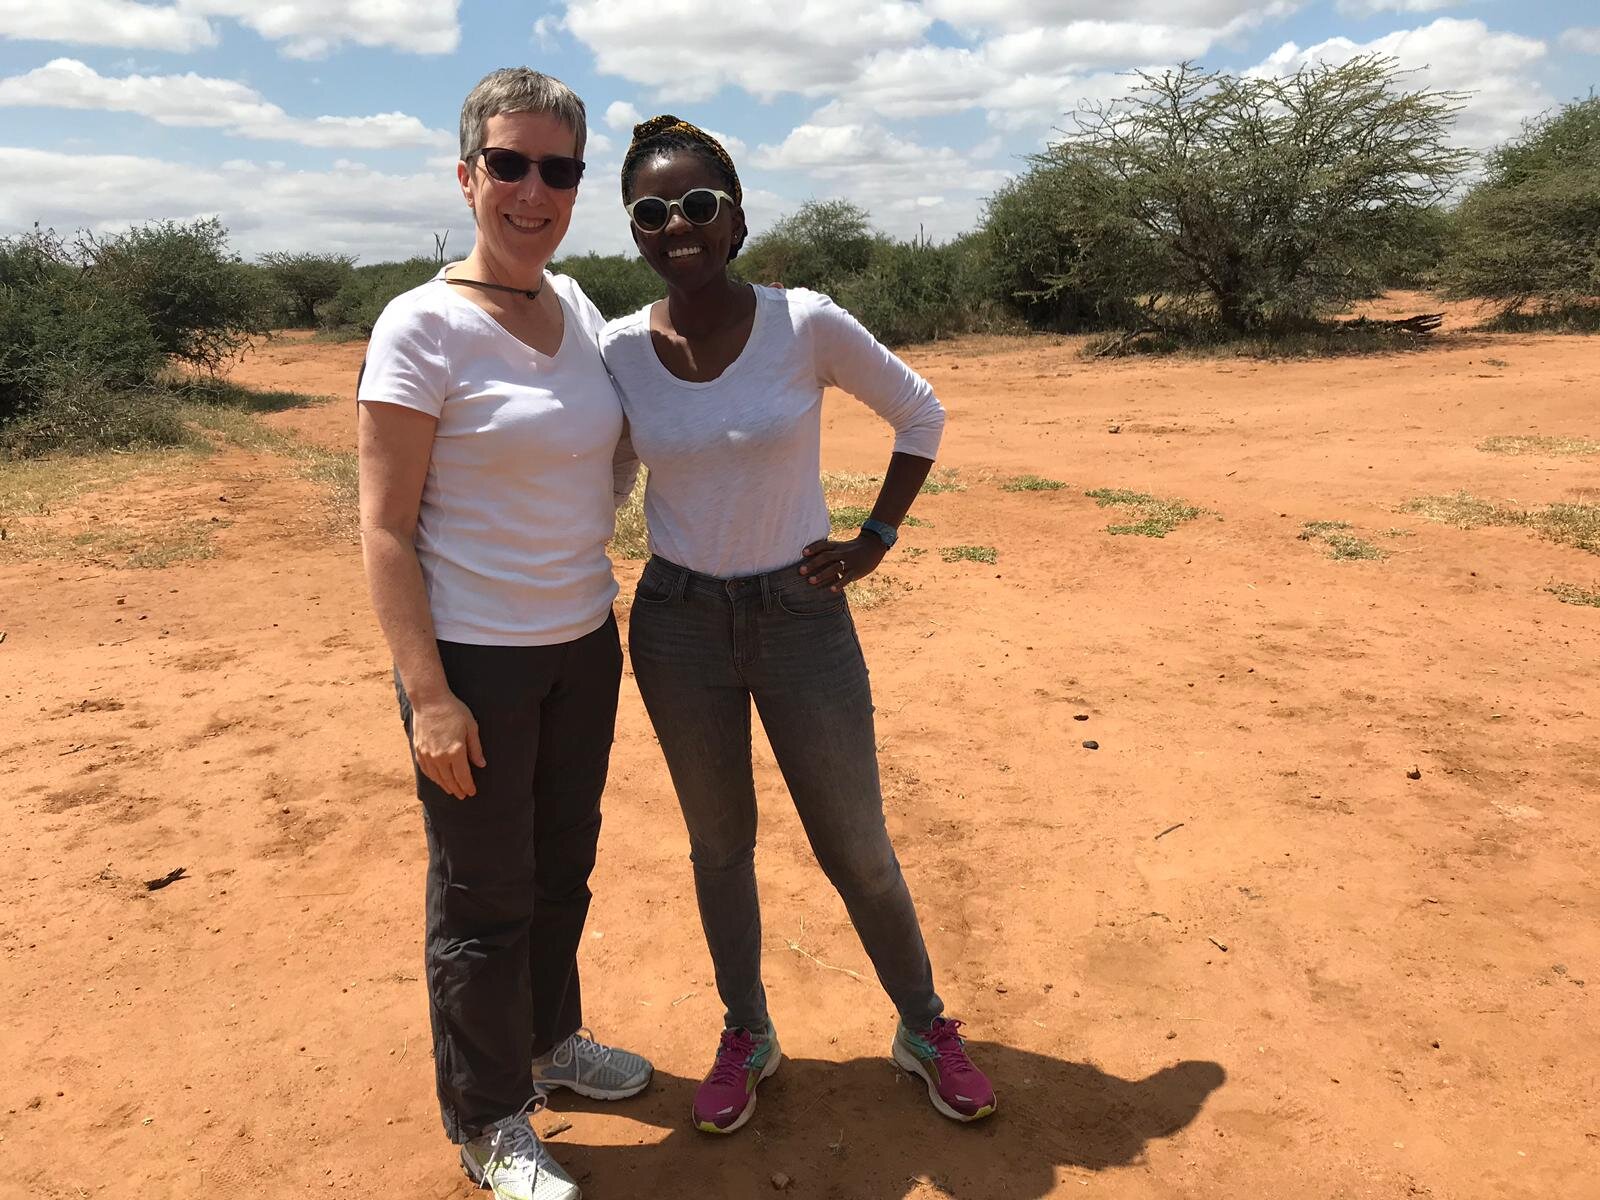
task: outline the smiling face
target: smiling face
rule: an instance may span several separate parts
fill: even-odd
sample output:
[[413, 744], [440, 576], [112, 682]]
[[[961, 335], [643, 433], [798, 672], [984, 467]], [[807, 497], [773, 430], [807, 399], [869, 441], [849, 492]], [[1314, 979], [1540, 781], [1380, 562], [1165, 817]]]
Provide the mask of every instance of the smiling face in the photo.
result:
[[[503, 183], [486, 174], [481, 157], [457, 165], [458, 181], [469, 206], [473, 209], [478, 241], [474, 253], [502, 279], [523, 280], [537, 275], [554, 255], [569, 226], [578, 189], [555, 190], [544, 183], [536, 167], [516, 183]], [[511, 149], [531, 159], [575, 155], [576, 137], [574, 130], [553, 114], [524, 112], [492, 115], [483, 126], [483, 146]]]
[[[646, 262], [673, 288], [692, 291], [724, 276], [733, 247], [745, 237], [745, 220], [741, 209], [725, 201], [719, 205], [716, 217], [706, 225], [691, 224], [675, 206], [666, 225], [659, 233], [647, 234], [630, 225], [635, 243]], [[647, 195], [675, 201], [695, 187], [727, 191], [727, 184], [720, 171], [701, 154], [690, 150], [673, 150], [654, 155], [638, 166], [626, 203]]]

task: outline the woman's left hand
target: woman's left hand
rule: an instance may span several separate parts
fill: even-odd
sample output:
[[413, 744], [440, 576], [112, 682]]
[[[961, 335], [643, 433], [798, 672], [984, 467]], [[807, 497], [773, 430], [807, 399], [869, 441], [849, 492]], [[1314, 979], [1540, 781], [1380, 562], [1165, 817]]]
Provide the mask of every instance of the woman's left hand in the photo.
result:
[[841, 591], [846, 583], [858, 580], [872, 573], [881, 562], [888, 548], [874, 535], [864, 535], [848, 541], [817, 540], [804, 548], [805, 560], [798, 570], [813, 586], [826, 586], [833, 592]]

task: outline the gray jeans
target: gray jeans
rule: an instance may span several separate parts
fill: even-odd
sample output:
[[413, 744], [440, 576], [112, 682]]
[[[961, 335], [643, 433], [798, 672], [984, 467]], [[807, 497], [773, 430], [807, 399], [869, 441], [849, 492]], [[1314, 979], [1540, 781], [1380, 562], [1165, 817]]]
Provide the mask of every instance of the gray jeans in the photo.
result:
[[791, 566], [762, 576], [723, 580], [697, 574], [654, 556], [641, 575], [630, 620], [630, 650], [635, 677], [665, 756], [688, 830], [699, 910], [729, 1027], [763, 1028], [769, 1017], [760, 973], [761, 924], [754, 864], [757, 818], [751, 751], [750, 703], [753, 699], [817, 860], [840, 895], [880, 981], [906, 1023], [921, 1029], [942, 1012], [917, 915], [884, 823], [868, 673], [845, 597], [812, 585]]

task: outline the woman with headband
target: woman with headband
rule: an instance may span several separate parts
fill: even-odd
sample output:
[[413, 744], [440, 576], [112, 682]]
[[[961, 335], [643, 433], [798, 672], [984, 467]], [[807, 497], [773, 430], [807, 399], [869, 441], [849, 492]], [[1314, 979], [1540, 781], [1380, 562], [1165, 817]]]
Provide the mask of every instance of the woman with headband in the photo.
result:
[[[637, 126], [622, 168], [622, 194], [641, 256], [666, 282], [668, 297], [606, 327], [601, 350], [621, 394], [634, 450], [650, 471], [644, 503], [652, 549], [629, 618], [633, 671], [665, 756], [688, 829], [698, 905], [726, 1018], [713, 1065], [694, 1095], [693, 1121], [707, 1133], [731, 1133], [750, 1119], [759, 1083], [775, 1071], [781, 1056], [761, 977], [761, 926], [754, 865], [757, 819], [751, 752], [750, 704], [753, 700], [818, 861], [838, 892], [900, 1020], [891, 1050], [898, 1065], [924, 1079], [934, 1108], [957, 1121], [974, 1121], [995, 1111], [994, 1089], [969, 1058], [957, 1022], [944, 1016], [916, 912], [885, 827], [868, 675], [843, 588], [874, 571], [887, 553], [938, 452], [945, 412], [926, 383], [823, 294], [739, 283], [727, 269], [746, 237], [740, 182], [728, 153], [710, 134], [667, 114]], [[829, 516], [819, 480], [821, 397], [826, 385], [851, 393], [894, 427], [894, 451], [870, 518], [851, 541], [828, 541]]]
[[622, 655], [611, 604], [617, 589], [605, 551], [618, 500], [632, 488], [632, 460], [613, 478], [623, 414], [597, 348], [603, 318], [572, 279], [545, 270], [567, 230], [583, 168], [585, 106], [563, 83], [523, 67], [493, 72], [472, 89], [461, 110], [458, 182], [477, 229], [472, 254], [389, 304], [374, 328], [358, 393], [362, 540], [372, 600], [391, 651], [428, 843], [425, 957], [442, 1121], [470, 1178], [503, 1200], [578, 1200], [579, 1188], [543, 1148], [525, 1115], [547, 1088], [563, 1087], [603, 1100], [633, 1095], [648, 1085], [652, 1066], [641, 1057], [596, 1043], [583, 1026], [576, 958], [587, 910], [618, 697]]

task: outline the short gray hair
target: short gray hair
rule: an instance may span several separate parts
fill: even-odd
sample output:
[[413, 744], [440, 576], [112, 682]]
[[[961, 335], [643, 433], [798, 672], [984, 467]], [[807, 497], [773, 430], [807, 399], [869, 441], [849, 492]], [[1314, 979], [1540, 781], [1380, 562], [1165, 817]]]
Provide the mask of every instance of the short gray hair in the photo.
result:
[[552, 114], [571, 128], [575, 135], [575, 155], [581, 159], [586, 143], [586, 113], [583, 101], [566, 85], [557, 79], [526, 67], [511, 67], [493, 71], [477, 83], [464, 101], [460, 117], [460, 155], [462, 159], [483, 148], [484, 127], [490, 118], [497, 115], [526, 112]]

